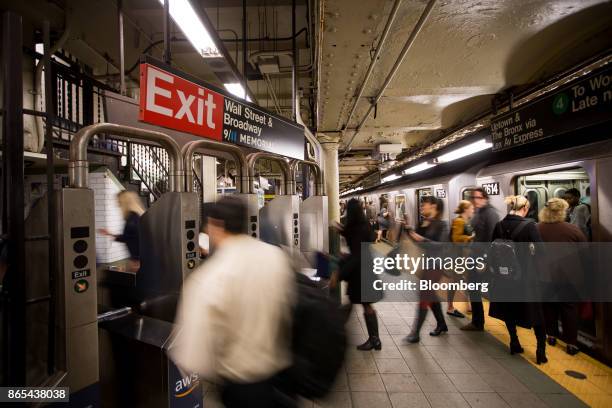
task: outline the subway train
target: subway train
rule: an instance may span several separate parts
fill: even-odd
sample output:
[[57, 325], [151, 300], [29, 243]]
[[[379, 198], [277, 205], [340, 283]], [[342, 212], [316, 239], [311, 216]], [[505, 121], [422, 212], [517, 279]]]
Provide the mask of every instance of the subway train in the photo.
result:
[[[444, 166], [437, 166], [436, 174], [431, 175], [432, 171], [414, 174], [409, 178], [358, 191], [342, 197], [343, 200], [357, 198], [371, 202], [378, 212], [383, 202], [387, 203], [391, 221], [388, 237], [389, 242], [397, 241], [401, 223], [411, 226], [419, 224], [419, 211], [418, 204], [422, 196], [435, 195], [444, 202], [443, 220], [452, 221], [453, 213], [460, 200], [469, 199], [471, 189], [483, 187], [489, 194], [491, 204], [502, 218], [506, 213], [505, 196], [518, 194], [526, 196], [532, 205], [528, 217], [536, 219], [539, 211], [549, 198], [562, 196], [567, 189], [576, 187], [581, 193], [581, 197], [590, 196], [592, 241], [612, 242], [612, 140], [598, 142], [518, 159], [489, 164], [486, 153], [478, 154], [478, 158], [466, 157], [460, 171], [455, 165], [450, 171], [444, 171]], [[582, 349], [596, 358], [609, 364], [612, 360], [612, 334], [609, 328], [612, 320], [612, 303], [594, 303], [593, 317], [580, 322], [579, 341]]]

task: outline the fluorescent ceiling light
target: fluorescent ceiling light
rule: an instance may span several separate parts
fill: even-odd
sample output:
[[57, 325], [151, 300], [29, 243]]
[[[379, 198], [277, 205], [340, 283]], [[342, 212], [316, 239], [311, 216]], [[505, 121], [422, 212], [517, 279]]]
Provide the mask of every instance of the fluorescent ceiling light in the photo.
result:
[[391, 175], [384, 177], [381, 181], [381, 183], [386, 183], [397, 179], [400, 178], [400, 175], [396, 174], [391, 174]]
[[358, 186], [358, 187], [351, 189], [350, 189], [346, 191], [341, 194], [343, 196], [362, 190], [363, 188], [362, 186]]
[[[183, 33], [199, 54], [204, 58], [221, 57], [222, 55], [217, 48], [211, 36], [208, 32], [188, 0], [167, 0], [170, 2], [169, 7], [170, 14], [174, 21], [180, 28]], [[163, 7], [165, 0], [159, 0]]]
[[241, 83], [225, 83], [224, 86], [228, 92], [229, 91], [232, 94], [242, 99], [244, 99], [250, 102], [251, 100], [249, 96], [247, 94], [246, 99], [245, 96], [245, 92], [243, 87]]
[[437, 162], [442, 163], [448, 162], [470, 155], [492, 147], [492, 143], [487, 142], [486, 139], [481, 139], [481, 140], [451, 151], [437, 157]]
[[426, 162], [424, 162], [406, 169], [402, 172], [405, 174], [413, 174], [430, 168], [435, 166], [435, 164]]

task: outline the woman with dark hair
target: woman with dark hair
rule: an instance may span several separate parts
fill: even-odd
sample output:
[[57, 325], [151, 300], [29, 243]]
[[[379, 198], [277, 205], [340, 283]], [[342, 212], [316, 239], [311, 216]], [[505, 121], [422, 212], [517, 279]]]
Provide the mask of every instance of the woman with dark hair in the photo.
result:
[[[409, 236], [418, 243], [429, 243], [427, 256], [435, 256], [431, 242], [437, 242], [448, 241], [449, 235], [448, 226], [446, 222], [441, 219], [444, 206], [443, 201], [433, 196], [427, 196], [422, 198], [420, 205], [420, 211], [424, 221], [419, 225], [415, 231], [409, 232]], [[428, 308], [430, 308], [434, 314], [437, 324], [435, 329], [429, 333], [432, 336], [438, 336], [449, 330], [445, 321], [440, 302], [433, 290], [419, 291], [420, 302], [417, 317], [411, 333], [406, 337], [406, 341], [410, 343], [416, 343], [420, 341], [420, 331], [427, 314]], [[433, 269], [428, 270], [424, 270], [423, 278], [436, 282], [440, 280], [442, 275], [442, 271]]]
[[[374, 239], [374, 234], [358, 199], [351, 199], [346, 205], [346, 220], [344, 225], [339, 225], [340, 232], [346, 240], [350, 251], [349, 255], [340, 261], [339, 278], [348, 282], [347, 293], [352, 304], [362, 304], [364, 311], [364, 318], [369, 337], [367, 341], [356, 348], [360, 350], [365, 351], [373, 349], [380, 350], [382, 346], [379, 337], [377, 315], [372, 302], [380, 299], [380, 292], [375, 292], [363, 299], [362, 292], [362, 284], [367, 286], [369, 284], [362, 282], [361, 266], [362, 252], [362, 243], [372, 243]], [[330, 283], [331, 288], [336, 285], [338, 278], [335, 274]], [[366, 270], [371, 270], [370, 266]]]

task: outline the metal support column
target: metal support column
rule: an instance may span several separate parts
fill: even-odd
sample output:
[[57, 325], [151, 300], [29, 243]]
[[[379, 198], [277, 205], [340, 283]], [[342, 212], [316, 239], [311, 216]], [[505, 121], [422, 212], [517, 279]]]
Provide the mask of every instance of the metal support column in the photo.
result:
[[121, 95], [126, 95], [125, 72], [125, 60], [124, 37], [123, 10], [123, 4], [122, 0], [118, 0], [118, 17], [119, 39], [120, 68], [120, 91]]
[[163, 59], [166, 64], [170, 65], [171, 61], [170, 40], [171, 36], [170, 33], [170, 0], [164, 0], [164, 19], [163, 23], [164, 35], [164, 50]]
[[248, 92], [247, 73], [248, 54], [247, 43], [247, 39], [248, 35], [247, 30], [247, 9], [246, 0], [243, 0], [242, 3], [242, 50], [242, 54], [243, 81], [244, 99], [246, 100]]
[[6, 193], [3, 198], [4, 202], [3, 209], [6, 213], [3, 218], [6, 222], [2, 230], [8, 235], [8, 268], [4, 283], [8, 294], [8, 309], [2, 308], [5, 312], [4, 321], [8, 334], [5, 340], [7, 344], [5, 359], [5, 379], [7, 383], [16, 386], [26, 385], [26, 317], [25, 312], [26, 290], [26, 280], [24, 264], [25, 256], [24, 189], [24, 151], [22, 53], [23, 40], [22, 35], [22, 17], [10, 11], [3, 14], [2, 35], [3, 109], [3, 175], [5, 182]]
[[296, 42], [296, 0], [292, 0], [292, 21], [291, 25], [292, 29], [292, 57], [293, 61], [292, 68], [292, 117], [295, 121], [297, 115], [296, 102], [296, 98], [298, 90], [298, 79], [297, 75], [298, 58]]
[[57, 214], [57, 210], [54, 181], [55, 176], [54, 171], [53, 124], [55, 119], [54, 111], [51, 107], [53, 103], [51, 65], [50, 24], [46, 19], [43, 26], [44, 55], [43, 61], [45, 84], [45, 105], [46, 117], [45, 138], [47, 161], [47, 166], [46, 170], [48, 207], [47, 213], [48, 231], [49, 238], [48, 243], [48, 271], [49, 289], [48, 328], [47, 369], [49, 376], [55, 372], [55, 334], [56, 288], [57, 263], [56, 256], [56, 248], [57, 226], [56, 222]]
[[[328, 201], [329, 225], [331, 226], [335, 222], [340, 222], [339, 191], [339, 175], [338, 152], [340, 138], [326, 135], [319, 138], [323, 148], [324, 164], [325, 185], [328, 197]], [[330, 228], [329, 234], [330, 248], [330, 253], [335, 254], [339, 254], [339, 237], [335, 229]]]

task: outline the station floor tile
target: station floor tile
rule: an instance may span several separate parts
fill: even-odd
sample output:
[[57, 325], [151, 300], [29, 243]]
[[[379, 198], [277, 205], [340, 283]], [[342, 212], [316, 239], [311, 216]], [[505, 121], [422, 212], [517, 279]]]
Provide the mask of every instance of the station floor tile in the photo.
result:
[[[458, 329], [470, 320], [445, 316], [449, 327], [449, 333], [439, 337], [432, 337], [427, 334], [435, 325], [434, 316], [429, 315], [424, 324], [420, 344], [405, 344], [404, 339], [413, 324], [413, 317], [401, 318], [402, 314], [413, 316], [417, 304], [382, 302], [375, 306], [378, 312], [386, 316], [379, 321], [383, 346], [381, 351], [358, 352], [354, 347], [365, 340], [366, 332], [361, 310], [354, 309], [349, 322], [351, 344], [347, 352], [345, 364], [328, 396], [320, 400], [300, 399], [299, 408], [337, 408], [472, 407], [536, 408], [541, 407], [612, 407], [612, 369], [581, 353], [572, 357], [565, 353], [563, 344], [547, 348], [549, 363], [537, 366], [535, 362], [535, 341], [532, 331], [519, 329], [518, 333], [525, 350], [523, 355], [510, 355], [508, 351], [508, 336], [503, 322], [487, 317], [485, 332], [464, 332]], [[206, 388], [204, 406], [213, 408], [221, 406], [216, 386]], [[567, 376], [565, 370], [574, 370], [585, 374], [588, 378], [580, 380]], [[398, 315], [405, 323], [397, 324]], [[466, 306], [458, 304], [458, 308]]]

